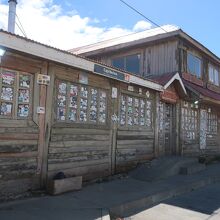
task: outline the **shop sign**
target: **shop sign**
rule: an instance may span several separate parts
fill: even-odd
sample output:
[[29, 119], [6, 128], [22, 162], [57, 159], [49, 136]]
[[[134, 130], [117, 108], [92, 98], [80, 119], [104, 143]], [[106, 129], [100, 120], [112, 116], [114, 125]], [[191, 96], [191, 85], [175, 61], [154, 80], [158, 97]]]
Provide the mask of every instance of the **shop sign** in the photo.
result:
[[120, 80], [121, 81], [127, 81], [128, 76], [127, 78], [126, 75], [127, 74], [124, 74], [118, 71], [110, 69], [110, 68], [105, 67], [95, 64], [94, 67], [94, 72], [95, 72], [108, 77]]
[[37, 83], [40, 84], [45, 85], [49, 85], [50, 83], [50, 76], [41, 74], [38, 74], [37, 79]]

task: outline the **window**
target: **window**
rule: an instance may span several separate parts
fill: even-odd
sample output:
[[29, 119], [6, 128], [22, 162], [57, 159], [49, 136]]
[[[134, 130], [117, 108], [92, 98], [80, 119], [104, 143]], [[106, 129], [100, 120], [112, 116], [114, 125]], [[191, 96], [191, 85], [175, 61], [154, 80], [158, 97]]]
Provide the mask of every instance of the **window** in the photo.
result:
[[214, 66], [210, 65], [209, 65], [209, 81], [214, 84], [218, 86], [219, 86], [219, 72]]
[[120, 106], [120, 125], [123, 126], [144, 126], [150, 128], [152, 128], [152, 100], [147, 99], [143, 98], [139, 98], [128, 95], [123, 94], [121, 95]]
[[213, 113], [208, 113], [208, 118], [207, 116], [208, 120], [207, 127], [207, 132], [210, 134], [217, 134], [217, 132], [218, 128], [217, 130], [218, 119], [217, 115]]
[[1, 71], [0, 84], [0, 89], [1, 93], [0, 98], [0, 117], [2, 118], [25, 119], [29, 117], [31, 108], [30, 106], [31, 104], [31, 97], [32, 78], [31, 74], [15, 71], [6, 69], [2, 69]]
[[201, 59], [195, 56], [190, 53], [188, 53], [187, 56], [187, 71], [192, 74], [199, 78], [201, 78]]
[[105, 124], [107, 115], [107, 94], [104, 90], [84, 85], [80, 85], [68, 82], [62, 81], [58, 81], [57, 97], [57, 121], [64, 121], [84, 123], [92, 123]]
[[182, 119], [182, 126], [184, 141], [188, 142], [195, 141], [197, 137], [198, 123], [198, 110], [192, 107], [189, 102], [184, 102], [184, 104], [182, 108], [182, 115], [181, 113]]
[[117, 68], [125, 70], [129, 72], [131, 72], [139, 75], [140, 73], [140, 54], [133, 54], [135, 55], [131, 55], [123, 57], [114, 58], [112, 61], [112, 65]]

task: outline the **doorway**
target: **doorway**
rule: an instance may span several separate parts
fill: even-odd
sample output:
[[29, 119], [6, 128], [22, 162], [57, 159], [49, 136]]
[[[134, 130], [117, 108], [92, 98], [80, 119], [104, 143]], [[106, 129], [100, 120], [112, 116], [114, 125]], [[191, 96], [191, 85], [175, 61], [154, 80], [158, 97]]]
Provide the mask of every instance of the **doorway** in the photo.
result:
[[168, 103], [161, 102], [160, 105], [160, 111], [159, 118], [160, 116], [159, 123], [159, 151], [161, 156], [164, 155], [174, 155], [176, 152], [176, 148], [175, 143], [176, 137], [175, 124], [176, 120], [175, 109], [175, 105]]

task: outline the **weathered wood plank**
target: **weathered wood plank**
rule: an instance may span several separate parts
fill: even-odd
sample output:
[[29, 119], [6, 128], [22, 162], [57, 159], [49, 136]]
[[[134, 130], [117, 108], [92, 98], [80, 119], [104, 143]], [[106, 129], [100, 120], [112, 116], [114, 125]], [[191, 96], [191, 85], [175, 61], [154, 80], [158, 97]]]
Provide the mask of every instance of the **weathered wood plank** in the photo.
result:
[[37, 144], [26, 144], [24, 143], [23, 145], [19, 144], [15, 144], [5, 145], [1, 146], [3, 145], [0, 145], [0, 153], [20, 153], [25, 152], [36, 151], [37, 149]]
[[109, 135], [97, 134], [99, 135], [79, 135], [81, 134], [76, 135], [72, 134], [74, 135], [66, 134], [68, 135], [62, 134], [55, 134], [57, 135], [52, 135], [51, 138], [51, 142], [60, 141], [68, 141], [72, 140], [77, 141], [91, 141], [89, 140], [94, 141], [94, 140], [101, 141], [106, 141], [110, 139]]
[[108, 159], [101, 159], [97, 160], [83, 161], [77, 162], [65, 163], [53, 164], [49, 164], [48, 167], [48, 171], [63, 170], [67, 169], [72, 168], [83, 166], [97, 165], [99, 164], [108, 163]]
[[117, 140], [117, 145], [118, 147], [125, 146], [123, 145], [129, 146], [131, 145], [135, 147], [136, 146], [140, 146], [138, 145], [145, 146], [152, 146], [154, 142], [154, 140], [152, 139], [148, 140]]
[[50, 142], [49, 146], [50, 148], [63, 147], [67, 148], [68, 147], [88, 147], [97, 146], [95, 147], [109, 146], [109, 141], [59, 141], [55, 142]]
[[30, 133], [3, 133], [5, 134], [0, 133], [0, 140], [37, 140], [38, 138], [38, 134], [34, 133], [36, 134]]
[[52, 130], [52, 135], [57, 134], [76, 134], [74, 135], [79, 134], [79, 135], [86, 134], [96, 135], [98, 134], [109, 135], [110, 133], [109, 129], [85, 129], [87, 128], [83, 129], [80, 129], [69, 127], [69, 129], [65, 123], [65, 127], [58, 127], [58, 125], [55, 126], [57, 127], [53, 127]]
[[96, 151], [100, 149], [101, 150], [108, 150], [108, 146], [101, 145], [103, 146], [93, 146], [77, 147], [65, 147], [57, 148], [59, 147], [53, 148], [49, 148], [49, 154], [58, 153], [70, 153], [79, 152], [92, 151]]
[[[86, 181], [84, 180], [95, 178], [93, 177], [98, 176], [95, 174], [97, 174], [101, 176], [105, 176], [105, 174], [110, 174], [110, 168], [108, 163], [101, 163], [97, 165], [93, 165], [77, 167], [66, 169], [60, 169], [53, 171], [49, 171], [48, 174], [48, 178], [50, 179], [54, 178], [53, 177], [56, 173], [61, 171], [64, 172], [67, 177], [75, 176], [79, 176], [79, 175], [83, 176], [83, 180]], [[87, 178], [88, 176], [89, 173], [91, 177], [89, 178]]]
[[13, 133], [28, 134], [37, 134], [39, 133], [39, 129], [36, 127], [2, 127], [1, 129], [0, 127], [0, 131], [1, 135], [3, 133]]

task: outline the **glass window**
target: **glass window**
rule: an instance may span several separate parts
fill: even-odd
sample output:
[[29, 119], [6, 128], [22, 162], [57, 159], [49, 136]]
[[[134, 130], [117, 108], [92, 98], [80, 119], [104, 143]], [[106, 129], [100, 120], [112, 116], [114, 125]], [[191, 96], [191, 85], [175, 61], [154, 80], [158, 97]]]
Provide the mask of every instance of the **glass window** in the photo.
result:
[[190, 53], [188, 53], [187, 56], [187, 71], [192, 74], [199, 78], [201, 78], [201, 59], [195, 56]]
[[57, 101], [56, 99], [57, 105], [57, 120], [60, 121], [76, 122], [85, 123], [97, 123], [102, 124], [106, 123], [107, 113], [107, 94], [104, 90], [83, 85], [74, 84], [69, 82], [57, 81]]
[[126, 57], [126, 69], [129, 73], [130, 72], [138, 74], [140, 73], [140, 55], [138, 54], [134, 54], [136, 55], [131, 55]]
[[214, 66], [210, 65], [209, 65], [209, 81], [214, 84], [218, 86], [219, 86], [219, 72]]
[[114, 67], [122, 69], [127, 71], [130, 72], [137, 74], [137, 75], [140, 74], [140, 54], [135, 54], [131, 55], [122, 57], [115, 58], [112, 60], [112, 64]]
[[120, 69], [125, 70], [124, 58], [119, 57], [121, 58], [116, 58], [112, 60], [112, 65], [115, 67]]
[[6, 69], [2, 69], [1, 73], [0, 82], [0, 117], [8, 117], [16, 119], [19, 118], [28, 118], [30, 115], [31, 93], [31, 89], [32, 77], [30, 74]]
[[120, 104], [120, 125], [123, 126], [144, 126], [148, 128], [152, 128], [152, 100], [144, 98], [140, 98], [131, 96], [129, 95], [123, 94], [121, 95]]

